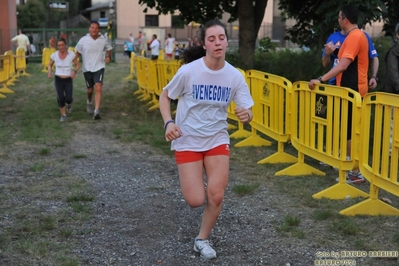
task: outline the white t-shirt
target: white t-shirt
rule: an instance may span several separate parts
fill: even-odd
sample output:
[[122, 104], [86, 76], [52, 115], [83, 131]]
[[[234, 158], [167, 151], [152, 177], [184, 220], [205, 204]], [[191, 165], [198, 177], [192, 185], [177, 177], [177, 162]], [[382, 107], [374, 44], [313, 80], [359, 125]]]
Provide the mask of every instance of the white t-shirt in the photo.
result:
[[175, 38], [171, 37], [172, 38], [168, 38], [165, 43], [165, 53], [168, 54], [172, 54], [173, 52], [174, 44], [175, 42]]
[[105, 51], [112, 50], [112, 46], [108, 43], [108, 39], [101, 35], [95, 40], [88, 34], [82, 37], [74, 49], [82, 55], [82, 72], [95, 72], [105, 67], [105, 61], [104, 63], [105, 55]]
[[154, 39], [151, 43], [150, 47], [151, 49], [151, 55], [159, 55], [159, 48], [160, 44], [158, 40], [156, 39]]
[[183, 134], [180, 138], [172, 141], [171, 149], [178, 151], [206, 151], [223, 144], [230, 144], [230, 139], [227, 130], [227, 110], [233, 100], [238, 107], [248, 109], [254, 105], [249, 89], [242, 74], [234, 67], [227, 62], [222, 69], [215, 71], [209, 69], [205, 64], [203, 57], [188, 64], [182, 66], [163, 90], [167, 90], [169, 98], [176, 99], [179, 97], [175, 122], [180, 128]]
[[59, 51], [54, 52], [50, 57], [52, 61], [53, 59], [55, 66], [55, 75], [58, 76], [71, 76], [73, 61], [75, 57], [75, 53], [72, 51], [68, 51], [67, 55], [64, 59], [60, 59], [59, 55]]
[[11, 41], [16, 41], [18, 46], [17, 49], [20, 48], [21, 48], [25, 50], [25, 53], [28, 49], [27, 46], [30, 45], [29, 38], [24, 34], [20, 34], [11, 39]]

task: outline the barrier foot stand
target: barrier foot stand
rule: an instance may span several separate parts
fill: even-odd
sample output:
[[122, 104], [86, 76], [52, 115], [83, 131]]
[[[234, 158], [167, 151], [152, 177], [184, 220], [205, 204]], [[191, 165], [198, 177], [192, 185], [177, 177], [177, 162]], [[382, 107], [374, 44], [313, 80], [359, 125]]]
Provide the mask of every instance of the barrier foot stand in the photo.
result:
[[48, 73], [47, 66], [43, 67], [44, 68], [40, 71], [44, 73]]
[[124, 78], [124, 80], [132, 80], [133, 78], [133, 74], [130, 74], [130, 75]]
[[370, 198], [356, 204], [340, 211], [339, 213], [343, 215], [351, 216], [360, 215], [368, 215], [375, 216], [382, 215], [399, 216], [399, 210], [388, 204], [378, 199], [378, 187], [372, 183], [370, 183]]
[[284, 152], [284, 142], [278, 142], [278, 151], [275, 153], [269, 156], [268, 157], [257, 162], [259, 164], [263, 164], [270, 163], [268, 164], [287, 163], [297, 163], [297, 158], [291, 155]]
[[271, 142], [262, 138], [259, 135], [253, 134], [251, 136], [235, 144], [234, 147], [242, 147], [253, 146], [257, 147], [266, 146], [271, 146], [272, 144]]
[[[237, 126], [230, 124], [228, 124], [228, 130], [233, 130], [237, 129]], [[231, 138], [231, 135], [230, 136]]]
[[0, 98], [6, 98], [6, 96], [0, 93]]
[[151, 111], [155, 109], [159, 109], [159, 102], [153, 103], [155, 102], [149, 102], [155, 104], [147, 110], [150, 111]]
[[6, 93], [10, 94], [15, 93], [14, 91], [8, 88], [7, 88], [6, 84], [4, 84], [3, 88], [0, 89], [0, 93]]
[[151, 109], [153, 105], [158, 105], [159, 103], [159, 101], [155, 98], [157, 97], [153, 96], [152, 99], [149, 99], [151, 100], [144, 105], [151, 106]]
[[244, 129], [244, 126], [242, 122], [238, 121], [238, 130], [230, 135], [230, 138], [236, 139], [247, 138], [251, 136], [253, 134], [249, 131]]
[[145, 101], [151, 100], [151, 95], [150, 95], [146, 93], [138, 97], [139, 100], [144, 102]]
[[318, 198], [339, 199], [345, 199], [349, 197], [351, 198], [364, 197], [366, 198], [370, 196], [369, 195], [361, 190], [354, 187], [346, 183], [346, 170], [340, 170], [339, 173], [339, 183], [334, 185], [333, 186], [326, 189], [313, 195], [313, 198]]
[[21, 75], [24, 76], [28, 76], [26, 77], [32, 76], [30, 74], [26, 73], [26, 72], [24, 69]]
[[372, 199], [370, 198], [356, 204], [340, 211], [339, 213], [343, 215], [351, 216], [360, 215], [368, 215], [375, 216], [382, 215], [399, 216], [399, 210], [388, 204], [378, 199]]
[[133, 93], [133, 95], [143, 94], [146, 92], [144, 90], [139, 88], [138, 90]]
[[236, 131], [230, 135], [230, 138], [237, 139], [241, 139], [250, 137], [252, 134], [251, 132], [243, 129], [240, 129]]
[[304, 162], [304, 157], [306, 156], [302, 153], [298, 152], [298, 159], [297, 157], [298, 162], [293, 165], [286, 168], [275, 173], [276, 176], [284, 176], [282, 175], [291, 176], [299, 176], [314, 175], [325, 176], [325, 173], [315, 168], [308, 165]]

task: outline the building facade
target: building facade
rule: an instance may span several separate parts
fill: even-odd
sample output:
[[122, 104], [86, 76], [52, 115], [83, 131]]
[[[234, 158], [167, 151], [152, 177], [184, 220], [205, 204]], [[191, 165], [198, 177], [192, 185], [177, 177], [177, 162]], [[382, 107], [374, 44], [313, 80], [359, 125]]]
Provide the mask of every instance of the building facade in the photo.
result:
[[4, 54], [4, 52], [11, 50], [12, 46], [10, 41], [17, 33], [17, 21], [16, 0], [3, 0], [1, 5], [0, 12], [0, 54]]

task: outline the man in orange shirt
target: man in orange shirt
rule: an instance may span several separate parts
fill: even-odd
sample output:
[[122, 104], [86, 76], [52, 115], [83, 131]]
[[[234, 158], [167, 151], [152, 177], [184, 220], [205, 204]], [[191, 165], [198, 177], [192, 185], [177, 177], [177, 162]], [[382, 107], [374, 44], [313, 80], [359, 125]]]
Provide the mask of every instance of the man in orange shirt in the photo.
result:
[[[338, 15], [338, 21], [341, 28], [347, 35], [345, 40], [339, 50], [338, 55], [338, 59], [335, 66], [330, 71], [316, 79], [309, 80], [309, 89], [314, 89], [314, 85], [321, 82], [326, 82], [331, 78], [336, 76], [337, 80], [337, 86], [347, 87], [359, 92], [362, 97], [368, 92], [368, 81], [367, 77], [369, 61], [368, 54], [368, 41], [366, 36], [357, 26], [359, 14], [358, 9], [352, 5], [344, 5], [341, 9]], [[348, 118], [348, 129], [347, 156], [350, 156], [351, 152], [352, 120], [352, 105], [349, 103]], [[347, 183], [360, 183], [364, 182], [364, 179], [357, 168], [347, 173]]]

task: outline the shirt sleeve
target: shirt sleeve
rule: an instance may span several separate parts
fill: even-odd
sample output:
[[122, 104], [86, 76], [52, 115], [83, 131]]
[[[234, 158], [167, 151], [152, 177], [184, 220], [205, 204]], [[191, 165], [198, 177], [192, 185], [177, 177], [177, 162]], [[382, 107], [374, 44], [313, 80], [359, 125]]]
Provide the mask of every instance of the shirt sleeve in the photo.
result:
[[254, 104], [254, 102], [250, 93], [250, 91], [244, 77], [243, 77], [241, 73], [238, 72], [237, 89], [236, 93], [233, 96], [233, 100], [236, 104], [239, 107], [243, 107], [241, 108], [247, 109], [251, 108]]
[[168, 92], [168, 97], [174, 100], [178, 98], [183, 92], [186, 85], [186, 78], [185, 77], [187, 74], [186, 68], [188, 67], [187, 65], [179, 68], [179, 69], [172, 79], [163, 89], [164, 90]]
[[365, 31], [364, 33], [366, 36], [368, 41], [369, 51], [369, 58], [371, 59], [378, 56], [378, 54], [371, 38]]

